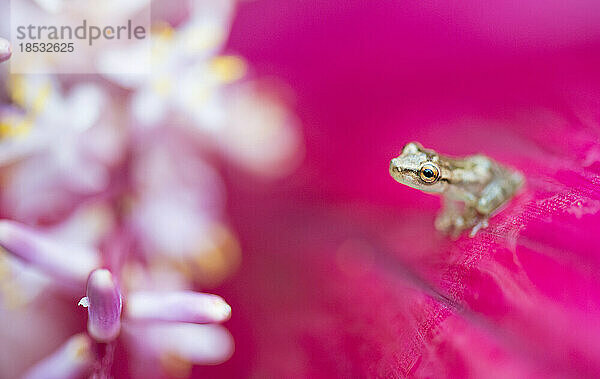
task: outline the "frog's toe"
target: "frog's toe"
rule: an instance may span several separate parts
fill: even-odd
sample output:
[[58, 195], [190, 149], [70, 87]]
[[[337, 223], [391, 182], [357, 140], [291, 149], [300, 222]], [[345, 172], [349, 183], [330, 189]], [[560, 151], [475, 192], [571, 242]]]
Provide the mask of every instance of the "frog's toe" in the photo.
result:
[[447, 234], [453, 229], [454, 229], [454, 221], [452, 218], [442, 215], [441, 215], [436, 218], [435, 223], [435, 228], [439, 231], [443, 232]]
[[488, 219], [482, 219], [474, 225], [469, 234], [469, 235], [471, 238], [475, 237], [475, 236], [479, 230], [487, 228], [489, 226], [488, 221]]

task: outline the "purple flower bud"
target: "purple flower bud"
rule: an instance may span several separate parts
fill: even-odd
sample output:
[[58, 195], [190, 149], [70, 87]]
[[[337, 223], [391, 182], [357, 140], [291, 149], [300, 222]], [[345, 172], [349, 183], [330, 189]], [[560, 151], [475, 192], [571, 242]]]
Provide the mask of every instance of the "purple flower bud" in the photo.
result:
[[89, 371], [94, 360], [94, 357], [91, 351], [92, 342], [88, 336], [84, 334], [78, 334], [73, 336], [62, 345], [58, 350], [35, 365], [27, 371], [23, 377], [25, 379], [40, 379], [57, 378], [71, 379], [83, 377]]
[[86, 297], [82, 298], [79, 304], [88, 308], [88, 333], [95, 339], [100, 342], [108, 342], [114, 340], [120, 332], [121, 322], [120, 318], [122, 309], [122, 301], [120, 291], [116, 284], [110, 271], [106, 269], [97, 269], [90, 274], [87, 285]]
[[220, 296], [190, 291], [174, 291], [170, 292], [136, 292], [132, 293], [128, 296], [126, 305], [127, 309], [127, 316], [132, 319], [145, 320], [151, 320], [174, 321], [198, 323], [214, 323], [226, 321], [231, 316], [231, 308]]
[[61, 280], [61, 283], [82, 286], [91, 271], [99, 265], [99, 260], [97, 251], [80, 246], [70, 246], [61, 244], [22, 224], [3, 219], [0, 223], [0, 246], [13, 255], [29, 263], [44, 272]]
[[10, 43], [6, 40], [2, 38], [0, 38], [0, 62], [3, 62], [7, 60], [11, 57], [12, 53], [12, 51]]

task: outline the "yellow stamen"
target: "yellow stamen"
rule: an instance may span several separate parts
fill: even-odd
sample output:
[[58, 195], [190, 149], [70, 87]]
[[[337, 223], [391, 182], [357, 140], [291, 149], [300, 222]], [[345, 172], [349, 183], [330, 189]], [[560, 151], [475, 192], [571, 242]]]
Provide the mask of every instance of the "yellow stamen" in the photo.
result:
[[154, 81], [152, 85], [155, 92], [162, 96], [167, 96], [172, 92], [173, 86], [171, 81], [169, 77], [165, 76], [162, 76]]
[[50, 97], [51, 91], [52, 89], [50, 83], [45, 83], [38, 91], [33, 101], [32, 108], [33, 113], [38, 114], [42, 112], [47, 104]]
[[230, 83], [236, 81], [240, 79], [246, 74], [247, 70], [247, 65], [245, 61], [241, 58], [237, 56], [229, 55], [231, 56], [219, 56], [214, 58], [211, 63], [211, 68], [218, 78], [222, 81], [226, 83]]
[[33, 120], [30, 118], [7, 117], [4, 119], [0, 119], [0, 139], [21, 137], [29, 133], [33, 125]]
[[166, 373], [175, 378], [185, 378], [189, 377], [192, 367], [192, 363], [188, 360], [175, 353], [167, 352], [160, 356], [160, 361], [161, 365]]
[[13, 102], [34, 115], [40, 114], [45, 108], [52, 93], [52, 84], [48, 81], [38, 86], [32, 86], [28, 83], [26, 81], [22, 75], [13, 75], [9, 77], [8, 87], [10, 96]]
[[9, 266], [7, 254], [4, 250], [0, 248], [0, 299], [2, 299], [2, 304], [8, 309], [16, 309], [26, 304], [24, 297], [19, 295], [19, 288], [13, 279], [13, 274]]
[[213, 242], [213, 246], [209, 247], [205, 247], [185, 258], [176, 265], [180, 272], [198, 284], [208, 287], [213, 287], [218, 285], [233, 273], [239, 267], [241, 260], [241, 250], [238, 242], [232, 232], [222, 225], [215, 225], [209, 234]]
[[152, 27], [152, 58], [153, 64], [157, 64], [165, 60], [169, 53], [169, 52], [173, 50], [173, 40], [175, 36], [175, 30], [169, 25], [165, 23], [158, 23]]
[[163, 40], [170, 40], [174, 38], [175, 32], [174, 28], [171, 27], [168, 23], [162, 22], [158, 22], [152, 26], [152, 34], [153, 38], [155, 38]]
[[14, 103], [21, 106], [21, 107], [25, 107], [26, 97], [25, 83], [24, 79], [22, 75], [10, 75], [8, 83], [8, 87], [11, 98]]

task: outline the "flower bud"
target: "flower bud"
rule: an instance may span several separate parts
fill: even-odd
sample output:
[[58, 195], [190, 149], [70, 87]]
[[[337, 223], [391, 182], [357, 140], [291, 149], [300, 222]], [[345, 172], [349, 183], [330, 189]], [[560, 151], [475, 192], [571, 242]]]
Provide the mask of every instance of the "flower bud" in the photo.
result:
[[87, 285], [86, 297], [82, 298], [78, 304], [88, 308], [88, 332], [94, 339], [100, 342], [109, 342], [115, 339], [120, 332], [121, 322], [122, 301], [120, 292], [110, 271], [106, 269], [97, 269], [90, 274]]
[[12, 51], [10, 43], [6, 40], [2, 38], [0, 38], [0, 62], [3, 62], [7, 60], [11, 57], [12, 53]]

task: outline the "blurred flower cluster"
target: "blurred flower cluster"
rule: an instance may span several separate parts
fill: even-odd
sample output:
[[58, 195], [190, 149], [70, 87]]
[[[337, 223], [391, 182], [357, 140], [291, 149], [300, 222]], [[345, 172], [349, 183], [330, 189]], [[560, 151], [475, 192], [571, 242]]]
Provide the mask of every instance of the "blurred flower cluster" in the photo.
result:
[[[152, 73], [148, 75], [10, 75], [6, 63], [0, 67], [0, 178], [2, 185], [0, 196], [0, 336], [3, 342], [0, 354], [0, 377], [65, 378], [84, 376], [110, 377], [112, 368], [126, 355], [129, 374], [135, 377], [187, 376], [192, 364], [216, 364], [227, 360], [233, 352], [233, 338], [220, 323], [230, 318], [231, 307], [219, 296], [194, 291], [219, 285], [240, 263], [240, 249], [235, 235], [227, 225], [225, 187], [219, 171], [224, 164], [267, 178], [283, 176], [297, 164], [301, 148], [296, 119], [272, 93], [270, 87], [252, 77], [243, 58], [223, 53], [236, 3], [232, 1], [141, 1], [126, 7], [106, 5], [109, 16], [125, 16], [152, 5]], [[105, 51], [93, 60], [99, 65], [126, 65], [136, 46], [126, 51]], [[32, 1], [32, 18], [49, 17], [63, 1]], [[0, 60], [9, 59], [10, 47], [0, 39]]]

